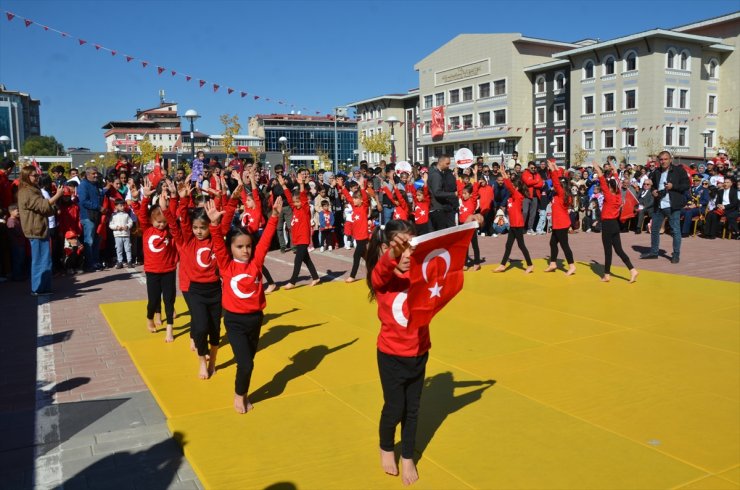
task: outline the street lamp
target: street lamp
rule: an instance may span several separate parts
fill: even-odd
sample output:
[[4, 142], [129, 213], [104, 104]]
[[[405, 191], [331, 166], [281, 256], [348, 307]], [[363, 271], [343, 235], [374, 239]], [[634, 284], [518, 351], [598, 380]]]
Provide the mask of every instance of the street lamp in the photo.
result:
[[[283, 170], [285, 171], [290, 169], [286, 169], [286, 152], [287, 148], [288, 140], [286, 136], [281, 136], [278, 140], [279, 144], [280, 143], [282, 156]], [[286, 172], [286, 176], [288, 173], [290, 172]]]
[[703, 160], [704, 160], [702, 163], [706, 164], [707, 158], [708, 137], [712, 134], [710, 131], [705, 129], [701, 134], [703, 136], [704, 140], [703, 150], [704, 150], [703, 156]]
[[2, 144], [3, 148], [3, 157], [7, 157], [7, 146], [11, 139], [7, 136], [3, 135], [4, 136], [0, 136], [0, 144]]
[[17, 155], [18, 152], [14, 147], [7, 151], [11, 154], [10, 155], [11, 160], [15, 161], [19, 161]]
[[506, 139], [502, 138], [498, 140], [498, 142], [500, 147], [501, 165], [502, 168], [505, 168], [505, 164], [504, 160], [505, 156], [505, 149]]
[[391, 163], [394, 164], [396, 163], [396, 153], [395, 140], [394, 125], [399, 122], [398, 118], [394, 116], [390, 116], [384, 121], [390, 125], [391, 133], [390, 142], [391, 140]]
[[334, 110], [334, 147], [333, 170], [335, 175], [338, 170], [339, 155], [338, 154], [338, 138], [337, 121], [338, 117], [346, 117], [347, 113], [347, 107], [336, 107]]
[[195, 151], [194, 134], [194, 121], [200, 117], [196, 110], [190, 109], [186, 111], [184, 116], [190, 123], [190, 130], [191, 148], [192, 158], [195, 159], [196, 157]]

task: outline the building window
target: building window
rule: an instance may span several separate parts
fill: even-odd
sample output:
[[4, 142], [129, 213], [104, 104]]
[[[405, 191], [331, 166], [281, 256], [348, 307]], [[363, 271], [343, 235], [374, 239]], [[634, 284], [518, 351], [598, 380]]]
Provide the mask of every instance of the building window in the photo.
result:
[[665, 106], [666, 108], [670, 108], [674, 107], [674, 99], [675, 89], [673, 88], [666, 88], [666, 102]]
[[609, 129], [607, 130], [603, 130], [602, 133], [603, 138], [602, 143], [602, 149], [614, 149], [614, 129]]
[[546, 123], [546, 108], [543, 106], [539, 106], [541, 107], [536, 107], [536, 124], [542, 124]]
[[557, 90], [561, 90], [564, 88], [565, 84], [565, 75], [560, 72], [556, 74], [555, 79], [555, 89]]
[[458, 116], [453, 116], [449, 118], [449, 123], [451, 127], [452, 130], [455, 130], [460, 129], [460, 117]]
[[687, 89], [680, 89], [679, 92], [679, 108], [684, 109], [688, 109], [689, 107], [689, 90]]
[[594, 77], [594, 65], [593, 61], [589, 60], [588, 60], [584, 63], [583, 68], [583, 79], [590, 79]]
[[679, 66], [681, 70], [690, 70], [690, 55], [688, 51], [687, 50], [683, 50], [680, 55], [680, 62], [679, 60], [680, 65]]
[[637, 109], [637, 89], [624, 90], [624, 110]]
[[430, 121], [424, 121], [422, 124], [422, 134], [426, 135], [430, 133]]
[[582, 133], [583, 135], [583, 148], [587, 150], [593, 150], [594, 148], [593, 131], [586, 131]]
[[678, 146], [683, 147], [689, 146], [688, 143], [688, 128], [686, 127], [679, 127], [678, 130]]
[[479, 98], [486, 98], [490, 97], [490, 84], [488, 81], [487, 83], [479, 84], [478, 89], [479, 87]]
[[501, 95], [505, 95], [506, 93], [506, 81], [507, 80], [503, 79], [501, 80], [497, 80], [493, 82], [494, 84], [494, 95], [496, 96]]
[[565, 120], [565, 104], [555, 104], [554, 107], [554, 121], [557, 122], [564, 122]]
[[546, 152], [545, 148], [546, 146], [546, 138], [544, 137], [540, 137], [536, 138], [536, 153], [539, 154], [545, 154]]
[[479, 113], [479, 124], [481, 127], [485, 127], [490, 126], [490, 112], [481, 112], [483, 113]]
[[719, 78], [719, 68], [718, 61], [715, 59], [711, 59], [709, 62], [708, 72], [709, 76], [709, 78]]
[[424, 108], [427, 109], [431, 109], [433, 106], [433, 96], [431, 95], [428, 95], [424, 96]]
[[666, 127], [665, 128], [665, 136], [664, 143], [666, 147], [670, 147], [673, 146], [674, 127], [668, 126]]
[[583, 99], [583, 114], [586, 115], [594, 114], [594, 96], [584, 96]]
[[715, 130], [711, 129], [707, 131], [710, 133], [707, 135], [706, 142], [706, 146], [710, 148], [714, 146], [714, 136]]
[[494, 124], [497, 125], [506, 124], [506, 109], [501, 109], [499, 110], [495, 110], [494, 113]]
[[615, 110], [614, 105], [614, 93], [604, 93], [603, 95], [602, 108], [602, 112], [612, 112]]
[[558, 135], [560, 136], [555, 136], [555, 142], [556, 144], [555, 149], [555, 153], [564, 153], [565, 151], [565, 136], [563, 135]]
[[626, 128], [623, 133], [624, 137], [624, 145], [622, 146], [629, 147], [636, 147], [636, 140], [637, 128]]
[[637, 70], [637, 53], [633, 50], [629, 51], [625, 54], [624, 61], [624, 71], [628, 72]]
[[470, 87], [464, 87], [462, 90], [462, 98], [463, 102], [467, 101], [471, 101], [473, 98], [473, 90], [472, 86], [468, 86]]
[[675, 50], [671, 48], [667, 50], [666, 57], [666, 68], [673, 69], [675, 66], [675, 60], [676, 54]]
[[535, 85], [536, 89], [536, 93], [540, 94], [545, 93], [546, 89], [546, 82], [545, 77], [541, 75], [541, 76], [537, 77]]
[[439, 93], [435, 94], [435, 106], [443, 106], [445, 103], [445, 97], [444, 92]]
[[460, 100], [460, 93], [459, 89], [453, 89], [455, 90], [450, 90], [449, 94], [449, 98], [450, 104], [458, 103]]
[[613, 56], [609, 56], [604, 59], [603, 66], [603, 75], [613, 75], [615, 72], [615, 59]]
[[716, 114], [717, 104], [717, 96], [712, 94], [711, 94], [709, 95], [708, 96], [708, 100], [707, 113], [712, 114]]
[[464, 115], [462, 116], [463, 126], [464, 129], [468, 129], [472, 128], [473, 122], [473, 116], [474, 115], [470, 114], [468, 115]]

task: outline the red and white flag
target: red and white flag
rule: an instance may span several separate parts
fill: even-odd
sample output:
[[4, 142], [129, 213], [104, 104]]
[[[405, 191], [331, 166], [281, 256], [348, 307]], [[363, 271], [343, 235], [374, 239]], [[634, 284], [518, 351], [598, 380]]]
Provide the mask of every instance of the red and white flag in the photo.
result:
[[42, 170], [35, 158], [35, 156], [30, 164], [36, 169], [38, 173], [42, 173]]
[[436, 106], [438, 107], [433, 107], [432, 111], [431, 132], [432, 138], [437, 138], [443, 136], [445, 132], [445, 118], [444, 116], [445, 110], [444, 106]]
[[429, 325], [433, 317], [462, 289], [464, 280], [463, 269], [466, 261], [467, 251], [478, 223], [471, 222], [465, 224], [413, 238], [410, 244], [416, 248], [410, 258], [410, 286], [408, 291], [407, 302], [409, 313], [409, 327]]
[[240, 153], [245, 153], [249, 152], [249, 147], [247, 146], [238, 146], [237, 148], [237, 152]]
[[625, 193], [625, 197], [623, 205], [620, 214], [620, 221], [625, 222], [632, 217], [636, 216], [636, 207], [640, 204], [633, 192], [629, 188]]

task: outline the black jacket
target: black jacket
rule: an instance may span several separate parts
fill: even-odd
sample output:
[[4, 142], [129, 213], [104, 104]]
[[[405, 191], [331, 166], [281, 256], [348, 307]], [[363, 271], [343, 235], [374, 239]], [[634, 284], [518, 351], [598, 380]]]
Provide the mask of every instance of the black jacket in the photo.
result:
[[[680, 210], [685, 206], [687, 201], [686, 194], [690, 187], [690, 181], [687, 173], [682, 166], [671, 165], [668, 170], [668, 174], [666, 183], [672, 183], [672, 189], [664, 192], [668, 194], [670, 202], [670, 207], [672, 211]], [[653, 190], [658, 190], [662, 171], [657, 167], [652, 173], [650, 177], [653, 184]], [[654, 201], [653, 206], [656, 211], [660, 209], [660, 203], [664, 195], [661, 193]]]
[[436, 210], [451, 211], [456, 210], [458, 206], [457, 184], [452, 171], [448, 169], [442, 172], [438, 169], [436, 165], [432, 165], [429, 170], [428, 184], [430, 196], [430, 211], [438, 211]]
[[[724, 211], [725, 214], [732, 214], [738, 211], [739, 205], [736, 186], [729, 189], [729, 204], [725, 206]], [[718, 189], [715, 201], [716, 205], [718, 206], [722, 204], [725, 189]]]

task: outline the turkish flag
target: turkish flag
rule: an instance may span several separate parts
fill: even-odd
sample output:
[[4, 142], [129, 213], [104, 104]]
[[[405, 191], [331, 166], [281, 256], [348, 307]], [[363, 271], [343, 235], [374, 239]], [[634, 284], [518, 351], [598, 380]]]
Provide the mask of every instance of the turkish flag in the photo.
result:
[[249, 152], [249, 147], [247, 146], [238, 146], [237, 148], [237, 152], [240, 153], [245, 153]]
[[444, 106], [438, 106], [432, 108], [432, 113], [431, 132], [432, 138], [435, 138], [443, 136], [445, 132], [444, 115]]
[[463, 269], [466, 259], [467, 251], [478, 223], [471, 222], [465, 224], [413, 238], [410, 244], [416, 248], [411, 256], [410, 273], [410, 285], [407, 298], [409, 313], [409, 327], [418, 327], [429, 325], [434, 315], [444, 307], [463, 287]]
[[639, 203], [636, 197], [630, 189], [627, 189], [623, 206], [622, 207], [620, 215], [620, 221], [624, 222], [633, 217], [636, 216], [635, 210]]

